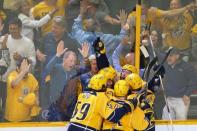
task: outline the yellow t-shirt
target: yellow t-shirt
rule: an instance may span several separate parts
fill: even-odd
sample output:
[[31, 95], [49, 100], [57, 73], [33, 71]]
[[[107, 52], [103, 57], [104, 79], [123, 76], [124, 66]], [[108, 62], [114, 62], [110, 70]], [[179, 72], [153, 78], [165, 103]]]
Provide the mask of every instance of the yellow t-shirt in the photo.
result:
[[6, 15], [1, 9], [0, 14], [0, 18], [3, 20], [5, 20], [7, 16]]
[[31, 120], [31, 115], [30, 117], [31, 111], [32, 106], [28, 106], [22, 103], [20, 99], [24, 97], [25, 96], [30, 93], [35, 93], [33, 92], [38, 91], [38, 83], [37, 81], [32, 74], [28, 74], [28, 77], [20, 81], [18, 85], [17, 86], [13, 88], [11, 87], [11, 83], [18, 75], [19, 74], [15, 71], [14, 71], [10, 73], [7, 80], [7, 97], [6, 101], [5, 118], [6, 120], [16, 122], [20, 121], [24, 121]]
[[[141, 15], [141, 32], [145, 30], [146, 26], [150, 24], [151, 22], [151, 27], [156, 26], [154, 25], [158, 25], [157, 18], [160, 18], [161, 16], [161, 10], [157, 9], [150, 9], [152, 10], [148, 10], [147, 15]], [[133, 11], [129, 14], [127, 22], [129, 23], [131, 29], [132, 39], [133, 37], [132, 42], [134, 42], [135, 41], [135, 28], [132, 27], [136, 27], [136, 13], [137, 12]]]
[[[142, 20], [142, 26], [151, 22], [151, 25], [155, 28], [159, 30], [161, 30], [162, 34], [163, 34], [164, 40], [163, 42], [165, 47], [169, 47], [170, 46], [175, 47], [181, 50], [187, 49], [191, 47], [191, 30], [193, 23], [193, 19], [191, 15], [187, 12], [184, 12], [183, 15], [181, 15], [173, 17], [163, 17], [162, 14], [162, 10], [160, 10], [155, 8], [153, 9], [149, 9], [147, 15], [145, 19], [143, 17]], [[133, 13], [130, 13], [129, 18], [130, 19], [133, 17], [135, 17], [135, 12], [131, 12]]]
[[163, 17], [161, 12], [163, 11], [159, 9], [149, 9], [147, 14], [146, 21], [145, 19], [146, 24], [150, 24], [151, 22], [151, 28], [155, 28], [161, 30], [161, 26], [160, 28], [161, 25], [159, 21], [157, 20]]
[[[33, 16], [35, 19], [39, 19], [46, 15], [47, 14], [55, 8], [56, 8], [60, 9], [53, 15], [56, 16], [65, 16], [65, 7], [67, 4], [67, 0], [57, 0], [57, 1], [56, 5], [52, 6], [47, 5], [44, 1], [42, 2], [41, 2], [35, 6], [33, 7], [32, 12]], [[42, 36], [43, 36], [51, 31], [52, 21], [51, 19], [50, 21], [41, 27]]]
[[172, 46], [177, 48], [181, 50], [187, 49], [191, 47], [191, 30], [193, 22], [193, 18], [192, 17], [189, 13], [186, 12], [182, 15], [181, 15], [171, 18], [162, 18], [160, 21], [161, 25], [163, 28], [162, 32], [164, 35], [164, 42], [165, 46]]
[[[161, 10], [154, 8], [156, 9], [149, 9], [147, 13], [147, 15], [142, 15], [141, 18], [141, 25], [142, 27], [145, 26], [145, 25], [150, 23], [151, 22], [153, 26], [157, 17], [158, 18], [162, 17], [161, 12]], [[136, 19], [135, 21], [136, 13], [137, 12], [133, 11], [129, 14], [128, 18], [128, 22], [132, 25], [130, 26], [135, 26], [136, 24]]]
[[164, 47], [168, 47], [171, 46], [177, 48], [181, 50], [187, 49], [191, 47], [191, 38], [190, 33], [191, 35], [191, 30], [193, 23], [193, 19], [189, 12], [184, 12], [183, 15], [176, 16], [172, 17], [162, 17], [162, 10], [156, 9], [158, 10], [149, 11], [147, 17], [147, 21], [151, 22], [153, 26], [157, 29], [161, 30], [162, 34]]
[[[4, 9], [8, 9], [16, 11], [19, 9], [20, 4], [21, 0], [4, 0], [4, 1], [3, 5]], [[32, 0], [28, 0], [30, 4], [32, 4]]]
[[197, 24], [195, 24], [192, 29], [191, 32], [192, 30], [192, 35], [193, 37], [197, 37]]
[[192, 33], [193, 33], [197, 34], [197, 24], [195, 24], [192, 28]]

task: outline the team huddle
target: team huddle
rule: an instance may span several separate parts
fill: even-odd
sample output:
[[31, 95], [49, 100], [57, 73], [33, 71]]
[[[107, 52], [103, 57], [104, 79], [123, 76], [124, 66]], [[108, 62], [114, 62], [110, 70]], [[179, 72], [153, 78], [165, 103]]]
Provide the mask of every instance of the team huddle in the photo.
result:
[[[123, 71], [120, 75], [120, 80], [115, 82], [115, 78], [117, 77], [116, 72], [112, 67], [107, 67], [100, 70], [98, 74], [93, 76], [90, 80], [87, 90], [80, 94], [68, 128], [68, 131], [81, 131], [88, 130], [92, 131], [101, 130], [101, 129], [105, 131], [118, 130], [132, 131], [133, 130], [143, 130], [151, 128], [154, 128], [154, 116], [153, 109], [154, 97], [155, 99], [154, 93], [150, 90], [146, 91], [143, 89], [149, 84], [142, 80], [140, 76], [137, 74], [136, 69], [133, 65], [123, 65]], [[127, 74], [124, 73], [127, 72]]]
[[[122, 72], [116, 74], [116, 70], [112, 66], [103, 67], [99, 70], [98, 74], [94, 75], [90, 80], [88, 86], [78, 97], [77, 103], [68, 127], [68, 131], [85, 131], [83, 130], [92, 131], [96, 131], [100, 130], [109, 131], [117, 131], [150, 130], [154, 130], [154, 118], [153, 105], [155, 97], [153, 88], [152, 87], [156, 85], [156, 76], [149, 82], [144, 81], [137, 73], [137, 69], [132, 65], [127, 64], [122, 67]], [[102, 55], [106, 53], [104, 48], [95, 48], [99, 53], [101, 55], [97, 55], [97, 63], [103, 62], [104, 60], [99, 59], [99, 57], [103, 58]], [[99, 42], [98, 46], [103, 44]], [[156, 75], [161, 75], [160, 73]]]
[[[70, 122], [67, 127], [69, 131], [80, 131], [103, 130], [118, 131], [155, 130], [155, 119], [170, 120], [172, 125], [172, 120], [183, 120], [197, 118], [197, 107], [194, 98], [197, 98], [197, 30], [197, 0], [160, 0], [156, 1], [152, 0], [112, 0], [0, 0], [0, 110], [0, 122], [37, 122], [45, 121], [52, 122], [63, 121]], [[136, 3], [141, 3], [137, 7]]]

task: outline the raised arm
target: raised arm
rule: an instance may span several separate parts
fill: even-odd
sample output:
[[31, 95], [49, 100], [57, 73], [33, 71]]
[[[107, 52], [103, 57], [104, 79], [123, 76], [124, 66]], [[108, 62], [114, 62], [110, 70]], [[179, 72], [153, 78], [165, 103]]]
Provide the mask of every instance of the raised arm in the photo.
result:
[[119, 72], [123, 71], [122, 70], [122, 66], [121, 68], [120, 62], [119, 60], [120, 60], [121, 53], [124, 47], [124, 46], [128, 44], [129, 40], [128, 36], [127, 36], [123, 38], [121, 42], [115, 50], [112, 55], [112, 59], [114, 68]]
[[61, 57], [67, 49], [68, 48], [64, 48], [64, 42], [62, 41], [61, 40], [58, 44], [56, 54], [49, 62], [46, 67], [47, 68], [47, 72], [50, 73], [51, 73], [56, 64], [61, 60]]
[[20, 20], [21, 20], [23, 25], [29, 27], [35, 28], [40, 27], [47, 23], [52, 17], [53, 15], [57, 10], [58, 9], [55, 9], [53, 10], [49, 13], [40, 19], [39, 20], [35, 20], [28, 17], [22, 14], [18, 14], [20, 15], [18, 16]]
[[31, 65], [29, 63], [28, 65], [27, 59], [24, 59], [21, 64], [19, 68], [18, 66], [19, 73], [16, 78], [8, 77], [8, 85], [10, 81], [11, 84], [11, 87], [14, 88], [17, 86], [24, 77], [29, 71]]
[[86, 42], [87, 38], [88, 36], [89, 38], [89, 36], [87, 32], [83, 30], [83, 26], [82, 23], [83, 19], [85, 16], [87, 12], [88, 7], [87, 6], [87, 1], [81, 1], [80, 8], [80, 12], [79, 16], [75, 19], [72, 27], [72, 35], [78, 42], [78, 43], [82, 44], [82, 43]]
[[114, 51], [114, 50], [118, 45], [116, 44], [119, 44], [124, 37], [127, 36], [129, 27], [127, 23], [126, 24], [127, 18], [127, 14], [124, 10], [120, 10], [119, 21], [120, 19], [121, 26], [121, 30], [119, 34], [117, 35], [107, 34], [103, 34], [101, 37], [101, 38], [105, 44], [106, 50], [107, 51], [106, 54], [109, 55], [110, 53], [110, 52]]
[[119, 59], [121, 54], [122, 48], [123, 50], [123, 45], [121, 44], [120, 43], [113, 53], [112, 56], [113, 65], [116, 71], [121, 72], [122, 71], [122, 67], [121, 67]]
[[192, 4], [187, 5], [184, 7], [177, 9], [169, 10], [163, 11], [165, 10], [160, 10], [154, 7], [152, 7], [147, 11], [151, 14], [150, 15], [157, 17], [171, 17], [179, 15], [185, 12], [186, 11], [191, 10], [196, 8], [196, 5], [192, 3]]
[[128, 100], [122, 101], [114, 101], [121, 105], [120, 107], [111, 109], [110, 109], [109, 105], [110, 107], [111, 103], [110, 105], [111, 101], [107, 103], [109, 104], [106, 107], [105, 117], [104, 118], [109, 121], [112, 122], [116, 123], [126, 114], [130, 112], [134, 112], [132, 111], [136, 108], [138, 101], [138, 100], [134, 98], [135, 99], [131, 99], [127, 101]]

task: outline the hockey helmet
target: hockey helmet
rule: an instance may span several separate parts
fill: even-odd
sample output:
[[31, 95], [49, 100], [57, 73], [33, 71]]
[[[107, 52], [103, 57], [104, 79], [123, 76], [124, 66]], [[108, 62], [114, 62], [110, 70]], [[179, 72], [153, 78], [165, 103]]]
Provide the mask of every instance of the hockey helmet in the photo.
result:
[[98, 91], [101, 90], [106, 86], [107, 80], [104, 76], [104, 75], [101, 74], [97, 74], [93, 76], [90, 80], [89, 85], [88, 83], [88, 88], [90, 88]]
[[118, 97], [125, 96], [127, 95], [129, 90], [129, 86], [127, 82], [124, 80], [120, 80], [116, 82], [114, 88], [114, 92], [115, 96], [120, 96]]
[[136, 90], [142, 88], [146, 85], [146, 82], [142, 80], [140, 76], [137, 74], [133, 74], [135, 73], [128, 75], [125, 80], [127, 81], [131, 88], [131, 89]]
[[137, 70], [135, 66], [128, 64], [124, 65], [122, 68], [123, 70], [127, 70], [131, 72], [132, 73], [137, 73]]
[[107, 67], [100, 70], [99, 73], [100, 74], [104, 75], [106, 79], [113, 80], [114, 80], [114, 79], [116, 75], [116, 71], [113, 67], [109, 66], [111, 67]]

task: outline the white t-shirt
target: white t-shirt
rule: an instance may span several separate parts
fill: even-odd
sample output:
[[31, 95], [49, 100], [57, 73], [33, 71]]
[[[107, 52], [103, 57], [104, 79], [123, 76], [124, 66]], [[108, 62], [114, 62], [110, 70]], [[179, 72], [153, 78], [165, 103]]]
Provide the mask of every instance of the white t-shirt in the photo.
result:
[[9, 72], [16, 69], [16, 63], [13, 57], [13, 55], [15, 52], [19, 53], [22, 57], [26, 57], [31, 60], [32, 60], [32, 65], [34, 66], [36, 63], [36, 56], [34, 44], [31, 40], [24, 36], [23, 35], [21, 39], [12, 39], [14, 38], [10, 35], [8, 36], [7, 45], [8, 50], [9, 48], [10, 57], [11, 63], [10, 61], [10, 66], [9, 66], [7, 71], [5, 75], [4, 76], [5, 80], [6, 79]]

